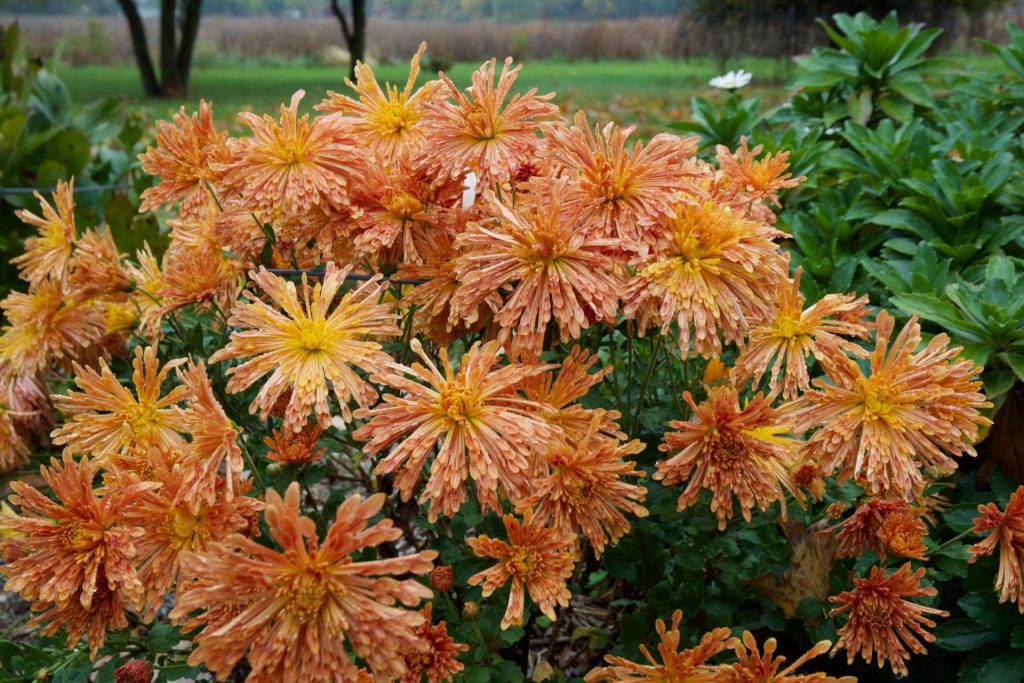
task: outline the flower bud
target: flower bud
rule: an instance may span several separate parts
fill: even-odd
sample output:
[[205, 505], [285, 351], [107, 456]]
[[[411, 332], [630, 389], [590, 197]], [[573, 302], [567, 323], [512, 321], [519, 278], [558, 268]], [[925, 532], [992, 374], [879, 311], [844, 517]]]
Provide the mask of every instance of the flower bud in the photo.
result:
[[151, 683], [153, 676], [153, 671], [148, 662], [139, 659], [135, 659], [128, 662], [116, 670], [114, 679], [116, 683]]
[[480, 611], [479, 604], [475, 601], [468, 601], [463, 605], [462, 612], [462, 617], [469, 621], [475, 621], [478, 619]]
[[431, 586], [436, 590], [442, 593], [451, 590], [453, 583], [453, 572], [451, 566], [447, 565], [438, 565], [429, 573], [429, 581]]

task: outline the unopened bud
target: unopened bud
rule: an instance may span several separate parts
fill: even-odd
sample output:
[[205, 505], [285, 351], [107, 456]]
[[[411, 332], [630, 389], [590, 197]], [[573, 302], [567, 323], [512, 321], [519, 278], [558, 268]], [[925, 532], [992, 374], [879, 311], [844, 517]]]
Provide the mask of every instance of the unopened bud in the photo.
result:
[[451, 566], [445, 565], [438, 565], [429, 573], [429, 581], [432, 587], [439, 592], [444, 593], [452, 589], [453, 581], [453, 572]]
[[136, 659], [128, 662], [115, 671], [114, 679], [115, 683], [151, 683], [153, 676], [153, 671], [149, 663], [143, 660]]
[[469, 621], [476, 621], [479, 616], [480, 611], [479, 604], [475, 601], [468, 601], [463, 605], [462, 612], [463, 618]]
[[268, 476], [273, 477], [277, 477], [281, 473], [282, 467], [280, 463], [276, 462], [270, 462], [266, 467], [265, 471]]

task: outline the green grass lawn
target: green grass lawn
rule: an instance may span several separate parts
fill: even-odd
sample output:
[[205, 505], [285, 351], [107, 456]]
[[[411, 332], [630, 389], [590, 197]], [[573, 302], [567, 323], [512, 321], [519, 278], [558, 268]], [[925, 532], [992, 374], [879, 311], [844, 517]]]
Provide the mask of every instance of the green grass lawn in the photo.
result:
[[[722, 63], [708, 59], [625, 62], [531, 62], [524, 65], [516, 86], [520, 91], [535, 87], [542, 93], [556, 91], [558, 103], [570, 112], [581, 107], [594, 115], [637, 124], [644, 135], [661, 130], [666, 122], [686, 115], [692, 95], [721, 97], [725, 95], [707, 86], [708, 79], [728, 69], [745, 68], [755, 75], [748, 93], [760, 94], [773, 103], [785, 97], [784, 83], [792, 76], [793, 64], [786, 60], [745, 58]], [[64, 67], [59, 72], [77, 103], [108, 96], [126, 97], [146, 104], [158, 118], [167, 116], [182, 104], [192, 108], [201, 97], [213, 102], [218, 118], [229, 120], [231, 113], [242, 110], [273, 111], [300, 87], [308, 93], [303, 107], [308, 109], [321, 100], [327, 90], [348, 91], [343, 81], [347, 71], [340, 67], [313, 67], [251, 66], [211, 67], [194, 70], [188, 101], [168, 101], [144, 99], [137, 71], [131, 66]], [[374, 68], [379, 80], [403, 83], [408, 74], [408, 65], [387, 65]], [[448, 75], [460, 86], [468, 85], [475, 64], [456, 64]]]

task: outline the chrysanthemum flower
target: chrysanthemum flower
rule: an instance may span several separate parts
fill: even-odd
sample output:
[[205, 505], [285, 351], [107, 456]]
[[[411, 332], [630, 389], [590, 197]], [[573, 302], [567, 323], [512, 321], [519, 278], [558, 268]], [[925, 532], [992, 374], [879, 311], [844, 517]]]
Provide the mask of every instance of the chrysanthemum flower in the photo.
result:
[[293, 433], [282, 430], [272, 430], [272, 437], [264, 437], [264, 443], [268, 448], [267, 457], [276, 462], [284, 464], [300, 465], [318, 461], [327, 452], [326, 448], [318, 448], [318, 442], [324, 431], [318, 424], [308, 425], [299, 433]]
[[289, 107], [282, 105], [280, 123], [266, 114], [261, 118], [252, 113], [241, 113], [238, 117], [252, 129], [252, 137], [228, 141], [233, 160], [223, 166], [223, 177], [218, 191], [226, 197], [240, 195], [250, 206], [269, 216], [276, 216], [282, 212], [303, 215], [313, 208], [347, 203], [346, 179], [353, 173], [354, 151], [352, 138], [342, 134], [337, 125], [323, 118], [298, 117], [298, 105], [305, 93], [299, 90], [293, 95]]
[[428, 517], [432, 522], [440, 515], [453, 516], [467, 497], [466, 477], [474, 481], [478, 501], [484, 509], [500, 510], [498, 498], [499, 484], [513, 501], [523, 497], [529, 489], [529, 454], [536, 445], [557, 437], [557, 432], [541, 419], [542, 406], [521, 396], [515, 389], [526, 378], [545, 371], [549, 366], [531, 366], [514, 363], [498, 367], [502, 348], [497, 341], [474, 345], [462, 358], [458, 373], [452, 370], [445, 347], [440, 350], [441, 370], [429, 358], [417, 339], [410, 344], [427, 366], [416, 363], [403, 371], [420, 381], [413, 381], [397, 371], [384, 372], [377, 378], [402, 393], [385, 394], [380, 404], [370, 410], [357, 411], [356, 416], [369, 421], [353, 432], [353, 437], [366, 443], [363, 450], [372, 456], [398, 441], [398, 445], [376, 465], [376, 474], [397, 472], [395, 484], [405, 500], [410, 499], [426, 461], [436, 446], [438, 451], [419, 502], [429, 502]]
[[52, 458], [50, 468], [41, 467], [41, 474], [58, 501], [53, 501], [28, 484], [18, 481], [10, 484], [15, 494], [9, 501], [22, 509], [19, 515], [5, 515], [4, 526], [15, 533], [4, 537], [2, 554], [19, 558], [0, 566], [0, 572], [9, 577], [3, 589], [15, 592], [33, 603], [32, 610], [40, 613], [32, 619], [31, 627], [46, 624], [41, 633], [48, 636], [64, 628], [68, 633], [68, 647], [72, 647], [87, 633], [92, 659], [103, 644], [106, 631], [127, 627], [124, 606], [140, 604], [144, 589], [135, 571], [136, 553], [135, 541], [144, 533], [142, 529], [124, 524], [121, 514], [137, 497], [159, 485], [155, 483], [139, 483], [127, 486], [107, 488], [99, 495], [91, 488], [96, 469], [86, 456], [76, 463], [66, 452], [62, 462]]
[[558, 183], [548, 192], [538, 187], [519, 200], [513, 209], [487, 190], [484, 198], [495, 220], [472, 223], [456, 242], [463, 251], [456, 265], [462, 285], [458, 295], [460, 308], [469, 309], [508, 286], [512, 291], [494, 317], [501, 327], [500, 340], [512, 339], [513, 354], [540, 354], [549, 322], [557, 324], [561, 342], [578, 338], [582, 330], [596, 321], [615, 320], [621, 284], [615, 263], [606, 252], [617, 244], [616, 240], [587, 237], [576, 215], [563, 211], [560, 197], [565, 183]]
[[72, 297], [79, 299], [125, 292], [131, 287], [130, 278], [121, 261], [122, 257], [109, 231], [105, 229], [88, 230], [77, 240], [69, 264], [66, 290]]
[[376, 303], [384, 287], [376, 277], [343, 295], [330, 310], [349, 271], [329, 263], [322, 281], [310, 288], [305, 274], [302, 281], [303, 299], [300, 303], [294, 284], [264, 270], [250, 272], [250, 278], [281, 310], [271, 307], [252, 292], [245, 292], [250, 302], [237, 304], [232, 310], [229, 324], [243, 330], [233, 332], [228, 345], [209, 358], [211, 363], [238, 358], [250, 359], [228, 370], [227, 392], [235, 393], [244, 390], [266, 375], [270, 374], [250, 407], [250, 412], [259, 411], [260, 419], [266, 419], [279, 396], [287, 389], [293, 390], [283, 422], [286, 430], [298, 432], [304, 429], [311, 409], [324, 429], [330, 424], [329, 386], [338, 399], [344, 419], [350, 420], [349, 400], [354, 400], [363, 408], [378, 396], [372, 386], [357, 375], [353, 367], [372, 373], [378, 373], [393, 365], [393, 361], [371, 337], [395, 336], [399, 334], [390, 305]]
[[448, 633], [446, 622], [432, 623], [432, 603], [428, 603], [421, 611], [425, 622], [415, 631], [424, 644], [419, 649], [403, 654], [407, 670], [398, 683], [420, 683], [425, 674], [428, 683], [452, 682], [454, 676], [464, 669], [464, 665], [458, 661], [459, 654], [470, 649], [467, 645], [455, 642]]
[[894, 674], [904, 677], [908, 672], [906, 663], [912, 653], [924, 654], [927, 650], [921, 641], [933, 642], [936, 637], [925, 629], [936, 626], [928, 615], [947, 617], [948, 612], [909, 601], [905, 598], [930, 597], [938, 594], [934, 588], [923, 588], [919, 581], [926, 573], [924, 567], [912, 572], [910, 563], [906, 563], [890, 575], [882, 567], [872, 566], [868, 578], [853, 578], [854, 589], [830, 597], [829, 601], [840, 605], [831, 611], [831, 616], [847, 612], [849, 621], [838, 631], [839, 638], [832, 652], [846, 648], [848, 663], [852, 663], [858, 654], [869, 664], [876, 658], [880, 668], [888, 661]]
[[614, 545], [631, 528], [626, 514], [645, 517], [648, 513], [642, 503], [646, 497], [646, 488], [626, 481], [626, 477], [644, 477], [645, 473], [625, 457], [641, 453], [646, 447], [639, 439], [624, 443], [598, 435], [600, 417], [595, 416], [588, 431], [579, 442], [571, 444], [556, 442], [545, 448], [539, 448], [539, 472], [535, 474], [531, 496], [519, 505], [521, 510], [531, 509], [537, 521], [576, 535], [581, 532], [589, 539], [596, 556], [600, 557], [607, 544]]
[[105, 322], [101, 312], [91, 304], [70, 300], [60, 282], [46, 280], [41, 282], [29, 293], [11, 292], [0, 304], [9, 323], [0, 337], [0, 365], [17, 374], [37, 374], [59, 361], [64, 365], [85, 355], [91, 346], [98, 342], [105, 332]]
[[826, 349], [829, 361], [821, 363], [828, 381], [814, 380], [813, 387], [793, 403], [788, 413], [798, 435], [818, 427], [804, 446], [805, 458], [818, 463], [827, 476], [838, 471], [838, 482], [854, 479], [873, 494], [903, 497], [922, 490], [927, 482], [922, 467], [935, 476], [948, 475], [957, 468], [951, 456], [974, 455], [973, 443], [978, 439], [978, 428], [991, 423], [978, 411], [991, 405], [980, 392], [979, 367], [965, 359], [957, 359], [958, 347], [949, 348], [946, 334], [935, 335], [923, 350], [914, 353], [921, 341], [920, 330], [916, 317], [911, 319], [889, 347], [895, 320], [883, 310], [876, 319], [876, 346], [870, 357], [870, 372], [866, 376], [859, 365], [836, 349]]
[[138, 328], [139, 334], [149, 339], [158, 340], [160, 336], [163, 304], [160, 293], [164, 285], [164, 278], [157, 260], [147, 242], [136, 254], [136, 262], [127, 264], [126, 269], [133, 285], [131, 300], [139, 315]]
[[[124, 512], [124, 523], [143, 529], [145, 533], [135, 543], [138, 553], [138, 575], [146, 590], [145, 610], [147, 617], [153, 616], [162, 605], [167, 594], [174, 590], [178, 580], [180, 553], [187, 551], [204, 551], [235, 533], [249, 535], [257, 526], [258, 511], [263, 507], [259, 500], [242, 495], [227, 497], [228, 486], [223, 478], [217, 478], [212, 498], [188, 496], [188, 488], [196, 478], [194, 470], [202, 464], [196, 460], [170, 462], [155, 449], [148, 452], [148, 480], [159, 482], [160, 487], [146, 492]], [[246, 483], [235, 483], [236, 493], [246, 493]], [[133, 481], [131, 475], [122, 475], [121, 481]]]
[[6, 378], [0, 373], [0, 405], [5, 406], [17, 432], [26, 443], [47, 444], [55, 422], [55, 416], [46, 386], [37, 375], [16, 375]]
[[710, 388], [707, 400], [698, 406], [689, 392], [683, 393], [694, 414], [690, 421], [672, 421], [669, 426], [676, 431], [666, 432], [660, 451], [675, 454], [658, 464], [654, 479], [673, 485], [687, 482], [678, 502], [679, 510], [694, 505], [704, 488], [712, 492], [711, 510], [717, 515], [720, 530], [734, 514], [733, 497], [737, 500], [744, 520], [751, 521], [751, 511], [756, 507], [763, 511], [779, 500], [785, 513], [785, 491], [798, 495], [789, 474], [795, 464], [799, 442], [788, 433], [789, 429], [763, 395], [758, 394], [741, 408], [737, 390], [729, 386]]
[[663, 227], [667, 241], [648, 258], [636, 259], [637, 272], [623, 292], [623, 313], [628, 317], [637, 316], [640, 330], [645, 330], [651, 323], [660, 324], [662, 333], [667, 334], [673, 321], [678, 323], [681, 354], [686, 359], [692, 352], [707, 357], [720, 356], [723, 337], [726, 342], [740, 341], [750, 326], [770, 316], [768, 293], [785, 284], [786, 261], [774, 239], [782, 234], [769, 226], [751, 221], [713, 202], [677, 205]]
[[115, 454], [137, 447], [150, 447], [176, 451], [184, 448], [185, 442], [181, 435], [184, 428], [177, 404], [187, 397], [186, 387], [175, 387], [161, 398], [161, 387], [171, 370], [183, 361], [172, 361], [160, 368], [156, 347], [135, 348], [132, 379], [136, 394], [120, 383], [102, 358], [99, 372], [92, 368], [74, 365], [76, 385], [82, 390], [54, 396], [57, 407], [70, 418], [52, 434], [54, 444], [65, 446], [65, 452], [72, 454], [89, 454], [101, 461]]
[[202, 210], [210, 198], [207, 184], [216, 182], [220, 176], [214, 167], [228, 161], [230, 157], [226, 143], [227, 133], [217, 131], [214, 125], [212, 105], [201, 99], [198, 111], [189, 116], [182, 106], [173, 117], [173, 124], [163, 120], [156, 123], [156, 147], [150, 146], [138, 157], [146, 174], [160, 178], [160, 183], [143, 191], [139, 212], [146, 212], [181, 200], [181, 215], [190, 215]]
[[745, 383], [747, 379], [753, 378], [757, 387], [770, 365], [769, 390], [774, 394], [778, 389], [784, 399], [792, 399], [810, 387], [806, 356], [813, 355], [820, 362], [829, 358], [824, 350], [826, 346], [839, 349], [852, 356], [865, 357], [868, 353], [847, 338], [866, 338], [869, 332], [868, 327], [858, 320], [857, 313], [866, 307], [867, 296], [857, 298], [853, 295], [828, 294], [804, 311], [804, 299], [799, 290], [802, 269], [798, 268], [791, 284], [782, 286], [774, 291], [776, 298], [772, 314], [768, 322], [756, 325], [747, 333], [747, 341], [733, 368], [737, 383]]
[[161, 315], [192, 305], [209, 306], [225, 311], [236, 298], [243, 285], [243, 264], [237, 259], [229, 257], [219, 250], [174, 243], [164, 256], [162, 276], [159, 291], [159, 300], [163, 303], [159, 310]]
[[15, 421], [10, 411], [7, 407], [0, 405], [0, 475], [9, 472], [27, 462], [30, 450], [24, 438], [17, 430]]
[[762, 651], [753, 635], [748, 631], [743, 631], [742, 639], [733, 637], [730, 645], [737, 657], [737, 662], [719, 665], [714, 678], [714, 683], [856, 683], [857, 679], [851, 676], [835, 677], [820, 672], [810, 673], [794, 673], [797, 669], [809, 661], [827, 652], [833, 643], [826, 640], [818, 642], [807, 652], [783, 669], [787, 658], [775, 655], [777, 644], [775, 637], [766, 640]]
[[416, 150], [424, 141], [426, 104], [434, 98], [441, 84], [439, 80], [429, 81], [415, 91], [415, 83], [420, 72], [420, 63], [427, 44], [422, 42], [410, 63], [410, 73], [403, 90], [399, 91], [397, 86], [387, 83], [381, 88], [370, 66], [361, 62], [355, 66], [356, 84], [346, 79], [346, 84], [357, 92], [358, 100], [329, 90], [326, 100], [315, 107], [320, 112], [341, 114], [349, 130], [362, 142], [388, 159]]
[[777, 190], [795, 187], [805, 180], [805, 177], [792, 178], [792, 174], [787, 173], [789, 152], [785, 151], [775, 154], [767, 154], [762, 160], [756, 160], [763, 150], [763, 145], [758, 145], [752, 150], [748, 149], [747, 138], [742, 136], [740, 149], [733, 154], [723, 145], [716, 146], [716, 154], [721, 172], [736, 188], [736, 192], [748, 201], [763, 201], [778, 202]]
[[921, 511], [912, 507], [904, 500], [894, 500], [872, 499], [860, 505], [850, 517], [830, 529], [835, 532], [840, 543], [838, 553], [840, 557], [859, 557], [868, 549], [872, 550], [882, 559], [892, 556], [921, 559], [926, 549], [922, 542], [927, 533], [927, 528], [920, 519]]
[[612, 666], [595, 668], [584, 677], [585, 683], [663, 683], [669, 681], [689, 682], [714, 681], [715, 669], [708, 661], [726, 649], [730, 641], [730, 630], [726, 628], [717, 628], [703, 635], [700, 643], [692, 649], [680, 649], [681, 636], [679, 627], [683, 613], [678, 609], [673, 613], [671, 628], [667, 628], [663, 620], [657, 619], [656, 627], [660, 640], [658, 647], [659, 658], [655, 658], [644, 644], [639, 647], [646, 660], [646, 664], [633, 662], [621, 657], [606, 655], [605, 661]]
[[580, 223], [590, 236], [623, 240], [639, 244], [647, 242], [645, 231], [659, 218], [669, 214], [673, 204], [686, 186], [688, 175], [681, 162], [695, 151], [695, 145], [674, 135], [662, 134], [656, 136], [646, 145], [636, 141], [631, 150], [627, 148], [627, 141], [634, 127], [623, 128], [609, 122], [602, 130], [596, 123], [592, 130], [584, 112], [580, 111], [575, 115], [574, 127], [555, 130], [552, 154], [574, 172], [569, 183], [563, 189], [565, 205], [579, 215]]
[[398, 539], [402, 534], [388, 519], [367, 526], [384, 505], [383, 493], [364, 499], [355, 494], [341, 505], [322, 545], [318, 543], [314, 521], [299, 514], [299, 484], [291, 483], [283, 499], [273, 490], [268, 490], [264, 517], [271, 536], [282, 550], [274, 550], [236, 534], [202, 552], [188, 552], [181, 555], [183, 582], [171, 617], [182, 620], [197, 610], [205, 610], [189, 623], [205, 627], [193, 638], [197, 646], [188, 660], [193, 666], [202, 663], [223, 679], [244, 655], [252, 668], [248, 680], [252, 683], [314, 683], [356, 679], [357, 669], [346, 648], [365, 661], [380, 680], [392, 680], [405, 674], [404, 653], [415, 649], [422, 643], [416, 631], [425, 621], [420, 613], [395, 606], [396, 601], [410, 608], [433, 593], [414, 579], [395, 578], [409, 573], [421, 575], [429, 571], [437, 552], [427, 551], [396, 558], [355, 561], [352, 553]]
[[67, 182], [58, 179], [52, 198], [53, 206], [38, 193], [33, 193], [41, 205], [42, 217], [24, 209], [16, 211], [16, 215], [24, 224], [38, 227], [39, 235], [25, 240], [24, 253], [12, 259], [11, 263], [18, 265], [19, 276], [34, 286], [46, 279], [63, 280], [76, 239], [74, 212], [74, 178]]
[[979, 557], [991, 554], [998, 546], [999, 550], [999, 567], [995, 585], [996, 589], [1000, 591], [1000, 602], [1016, 601], [1019, 611], [1024, 612], [1024, 581], [1022, 581], [1022, 566], [1024, 566], [1024, 485], [1013, 492], [1004, 512], [1000, 510], [994, 502], [978, 506], [979, 516], [973, 520], [973, 531], [978, 534], [988, 533], [988, 537], [970, 547], [971, 555], [970, 562], [974, 562]]
[[543, 405], [542, 415], [545, 421], [563, 432], [569, 442], [577, 442], [586, 437], [595, 419], [599, 420], [597, 436], [620, 440], [626, 440], [626, 434], [621, 431], [616, 422], [621, 416], [618, 411], [595, 408], [587, 408], [577, 402], [614, 370], [611, 364], [594, 373], [588, 372], [598, 360], [598, 356], [578, 346], [574, 346], [557, 371], [551, 371], [525, 379], [521, 384], [521, 390], [527, 398]]
[[483, 596], [487, 598], [511, 579], [512, 583], [508, 605], [501, 623], [503, 629], [522, 624], [526, 592], [546, 616], [553, 620], [557, 618], [555, 606], [567, 607], [571, 596], [566, 584], [572, 575], [575, 563], [572, 553], [576, 535], [561, 528], [547, 526], [527, 511], [522, 522], [507, 514], [502, 517], [509, 542], [482, 535], [467, 541], [476, 556], [497, 559], [499, 564], [471, 576], [468, 581], [470, 585], [483, 584]]
[[484, 187], [508, 179], [513, 169], [533, 158], [542, 142], [535, 131], [558, 116], [558, 107], [548, 102], [555, 94], [537, 96], [535, 88], [523, 94], [514, 94], [506, 104], [521, 66], [511, 68], [512, 58], [507, 58], [495, 87], [496, 59], [485, 62], [472, 76], [472, 82], [467, 95], [442, 73], [438, 75], [444, 83], [444, 94], [454, 100], [437, 98], [426, 105], [429, 113], [427, 132], [430, 143], [421, 150], [425, 165], [437, 176], [461, 177], [467, 169], [475, 173]]
[[230, 501], [234, 495], [234, 483], [241, 473], [243, 466], [242, 452], [237, 443], [239, 430], [227, 416], [215, 395], [203, 362], [190, 361], [187, 366], [178, 370], [178, 376], [187, 391], [188, 402], [181, 414], [181, 423], [191, 438], [187, 451], [188, 457], [196, 463], [184, 495], [190, 499], [207, 498], [211, 503], [216, 494], [216, 488], [221, 462], [225, 464], [226, 499]]

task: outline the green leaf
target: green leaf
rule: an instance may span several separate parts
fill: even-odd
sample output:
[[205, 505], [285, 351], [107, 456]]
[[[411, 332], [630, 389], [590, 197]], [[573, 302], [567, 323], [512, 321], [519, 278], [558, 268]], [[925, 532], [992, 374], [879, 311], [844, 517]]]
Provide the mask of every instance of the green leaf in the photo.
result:
[[151, 628], [147, 637], [146, 642], [147, 649], [154, 654], [168, 653], [181, 638], [180, 633], [172, 625], [165, 623], [158, 623]]
[[946, 650], [959, 651], [969, 651], [1004, 639], [1005, 635], [1001, 633], [987, 629], [969, 619], [954, 619], [942, 623], [935, 629], [936, 643]]
[[987, 683], [1020, 683], [1024, 678], [1024, 657], [1014, 650], [1007, 650], [992, 658], [979, 670], [979, 678]]

